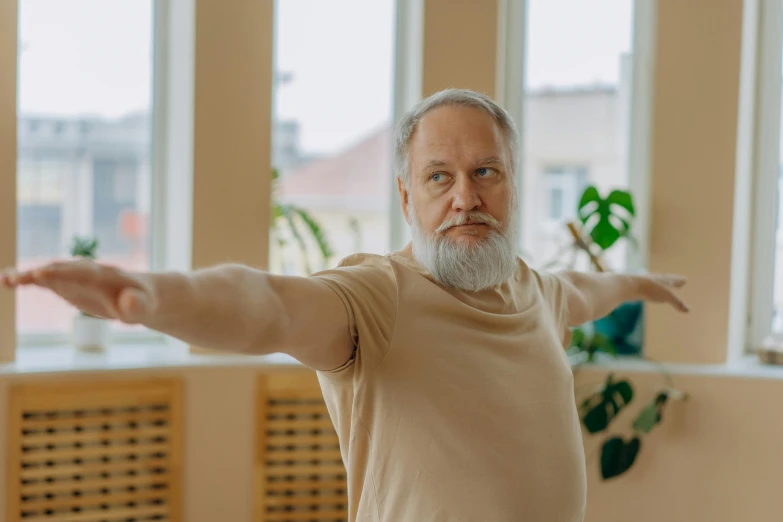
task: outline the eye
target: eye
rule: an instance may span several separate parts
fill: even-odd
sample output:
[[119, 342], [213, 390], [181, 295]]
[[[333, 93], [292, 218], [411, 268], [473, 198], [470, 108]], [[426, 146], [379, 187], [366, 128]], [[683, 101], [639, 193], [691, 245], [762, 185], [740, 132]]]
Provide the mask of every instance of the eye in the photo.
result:
[[444, 175], [442, 173], [438, 172], [431, 174], [430, 180], [435, 182], [439, 182], [443, 180], [444, 179]]
[[480, 177], [488, 177], [495, 174], [497, 172], [495, 168], [484, 167], [482, 168], [477, 169], [476, 174]]

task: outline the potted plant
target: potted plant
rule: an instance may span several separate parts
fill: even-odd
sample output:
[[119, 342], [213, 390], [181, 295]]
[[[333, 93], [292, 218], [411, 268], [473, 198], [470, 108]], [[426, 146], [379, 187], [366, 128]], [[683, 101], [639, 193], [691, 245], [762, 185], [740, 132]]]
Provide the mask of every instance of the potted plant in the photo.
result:
[[[638, 412], [625, 436], [618, 433], [607, 434], [617, 415], [631, 404], [638, 394], [629, 379], [617, 379], [611, 371], [602, 383], [586, 394], [577, 394], [577, 404], [582, 426], [589, 435], [608, 434], [596, 449], [600, 448], [599, 470], [602, 480], [608, 480], [626, 473], [636, 460], [645, 436], [662, 421], [665, 407], [670, 399], [686, 399], [687, 395], [675, 389], [672, 378], [661, 368], [665, 383]], [[635, 245], [631, 232], [635, 209], [632, 196], [628, 191], [613, 190], [604, 198], [594, 186], [588, 186], [579, 200], [576, 220], [566, 223], [572, 239], [569, 250], [586, 255], [593, 270], [600, 272], [610, 271], [604, 255], [623, 238]], [[575, 373], [582, 364], [596, 361], [600, 357], [614, 358], [620, 355], [642, 355], [642, 301], [623, 304], [606, 316], [574, 329], [567, 353], [572, 358]]]
[[[635, 214], [635, 208], [633, 198], [630, 192], [623, 190], [613, 190], [603, 197], [596, 187], [591, 185], [586, 188], [582, 194], [576, 210], [577, 219], [566, 223], [571, 239], [565, 250], [573, 253], [568, 268], [573, 268], [579, 253], [586, 256], [592, 269], [599, 272], [611, 271], [606, 257], [607, 253], [622, 240], [626, 240], [631, 246], [635, 246], [636, 242], [631, 233]], [[593, 322], [590, 327], [609, 340], [615, 355], [640, 355], [642, 350], [643, 304], [640, 300], [622, 304], [608, 315]], [[559, 263], [560, 254], [557, 259], [548, 264], [549, 267]]]
[[[110, 341], [110, 319], [93, 316], [79, 310], [73, 319], [72, 328], [72, 343], [78, 350], [87, 351], [104, 351], [108, 348]], [[72, 257], [93, 260], [97, 259], [97, 250], [99, 242], [97, 238], [84, 238], [75, 236], [71, 245], [70, 252]]]

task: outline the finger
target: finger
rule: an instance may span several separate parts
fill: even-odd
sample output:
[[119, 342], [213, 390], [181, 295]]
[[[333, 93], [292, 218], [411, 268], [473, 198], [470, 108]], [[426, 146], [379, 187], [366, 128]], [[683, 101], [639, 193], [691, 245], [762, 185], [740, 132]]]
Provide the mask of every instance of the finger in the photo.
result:
[[690, 309], [686, 303], [680, 298], [672, 293], [670, 301], [673, 306], [678, 310], [685, 313], [690, 311]]
[[11, 288], [14, 286], [11, 280], [11, 276], [14, 271], [10, 269], [7, 269], [0, 272], [0, 285], [1, 285], [7, 288]]
[[670, 279], [670, 285], [676, 288], [680, 288], [684, 286], [687, 282], [687, 278], [686, 278], [682, 276], [671, 276]]
[[24, 271], [22, 272], [17, 272], [15, 275], [14, 281], [16, 285], [28, 285], [36, 283], [35, 276], [35, 271]]

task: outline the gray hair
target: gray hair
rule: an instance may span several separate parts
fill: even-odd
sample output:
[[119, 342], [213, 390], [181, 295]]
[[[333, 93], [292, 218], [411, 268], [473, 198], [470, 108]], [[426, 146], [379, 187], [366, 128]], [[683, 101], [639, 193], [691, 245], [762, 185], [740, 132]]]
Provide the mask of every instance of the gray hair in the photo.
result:
[[417, 103], [412, 109], [408, 111], [398, 124], [395, 131], [394, 158], [394, 170], [397, 176], [401, 178], [407, 187], [410, 182], [410, 167], [408, 154], [410, 141], [418, 125], [425, 114], [434, 109], [444, 106], [469, 107], [482, 109], [492, 116], [503, 132], [511, 159], [510, 172], [513, 180], [517, 162], [518, 133], [515, 125], [509, 113], [485, 94], [465, 89], [449, 88], [433, 94]]

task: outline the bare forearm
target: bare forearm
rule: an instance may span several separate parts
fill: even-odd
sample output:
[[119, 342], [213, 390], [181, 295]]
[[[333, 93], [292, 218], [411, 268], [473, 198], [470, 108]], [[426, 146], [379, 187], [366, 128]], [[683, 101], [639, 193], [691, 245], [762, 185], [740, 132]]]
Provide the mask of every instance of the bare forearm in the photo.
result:
[[143, 323], [148, 327], [189, 343], [206, 348], [234, 352], [270, 353], [280, 346], [280, 338], [285, 329], [286, 316], [280, 298], [270, 282], [270, 276], [263, 272], [239, 265], [223, 265], [186, 274], [173, 272], [147, 274], [143, 276], [155, 295], [155, 312]]
[[639, 278], [635, 275], [608, 273], [590, 273], [572, 271], [561, 274], [571, 287], [569, 293], [569, 322], [571, 326], [577, 326], [589, 321], [595, 320], [605, 316], [624, 303], [642, 298]]

